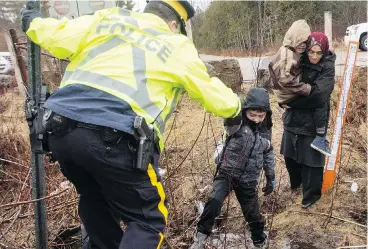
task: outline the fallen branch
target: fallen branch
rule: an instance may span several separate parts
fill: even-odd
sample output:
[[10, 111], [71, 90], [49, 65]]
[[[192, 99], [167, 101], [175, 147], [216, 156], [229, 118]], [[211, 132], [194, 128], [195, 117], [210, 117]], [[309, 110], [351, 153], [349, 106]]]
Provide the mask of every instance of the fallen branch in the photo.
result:
[[1, 239], [3, 238], [14, 224], [15, 222], [18, 218], [22, 210], [22, 207], [19, 207], [19, 209], [12, 219], [11, 223], [4, 232], [1, 233], [0, 238]]
[[[349, 234], [365, 239], [367, 239], [367, 236], [366, 236], [352, 232], [349, 231], [348, 234]], [[342, 229], [334, 228], [331, 230], [341, 232], [344, 234], [345, 234], [345, 236], [347, 235], [347, 231]]]
[[0, 242], [0, 247], [3, 248], [9, 248], [9, 246], [4, 244]]
[[[64, 205], [59, 206], [55, 208], [48, 207], [47, 210], [47, 214], [49, 214], [54, 211], [59, 210], [60, 210], [69, 206], [74, 205], [78, 203], [78, 200], [77, 200]], [[34, 216], [34, 213], [32, 212], [30, 213], [26, 213], [19, 216], [18, 219], [23, 219], [32, 216]], [[12, 218], [10, 218], [6, 219], [0, 220], [0, 224], [5, 223], [12, 221]], [[54, 205], [53, 207], [55, 207]]]
[[351, 232], [351, 234], [362, 238], [365, 239], [367, 239], [367, 236], [365, 236], [355, 233]]
[[339, 220], [349, 223], [365, 228], [367, 228], [367, 226], [345, 219], [334, 216], [330, 216], [330, 214], [324, 213], [315, 212], [299, 211], [290, 210], [287, 212], [292, 212], [308, 214], [313, 214], [325, 216], [333, 218]]
[[170, 244], [165, 235], [164, 240], [167, 246], [171, 249], [173, 249], [172, 245]]
[[362, 245], [358, 246], [346, 246], [336, 248], [338, 249], [351, 249], [355, 248], [359, 249], [363, 248], [367, 248], [367, 245]]
[[16, 182], [21, 183], [23, 183], [19, 180], [21, 179], [18, 179], [15, 177], [9, 174], [2, 170], [0, 170], [0, 172], [9, 177], [16, 181]]
[[21, 166], [25, 168], [30, 168], [26, 166], [16, 162], [11, 161], [6, 159], [0, 158], [0, 161], [4, 161], [5, 162], [10, 163]]
[[65, 189], [59, 192], [52, 195], [51, 195], [41, 198], [28, 201], [19, 202], [6, 204], [5, 205], [1, 205], [0, 208], [8, 207], [13, 206], [21, 205], [26, 204], [37, 202], [45, 199], [49, 199], [59, 195], [64, 192], [68, 190], [70, 188], [66, 188], [68, 189]]

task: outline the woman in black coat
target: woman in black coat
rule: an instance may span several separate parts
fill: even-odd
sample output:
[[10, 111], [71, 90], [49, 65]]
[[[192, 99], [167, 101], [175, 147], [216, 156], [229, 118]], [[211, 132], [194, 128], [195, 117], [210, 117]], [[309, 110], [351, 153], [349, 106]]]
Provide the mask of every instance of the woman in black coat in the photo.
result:
[[314, 32], [308, 38], [306, 55], [302, 57], [302, 69], [303, 67], [302, 81], [306, 83], [311, 84], [312, 88], [310, 95], [305, 97], [303, 96], [297, 98], [288, 105], [283, 116], [284, 131], [281, 146], [281, 154], [284, 155], [286, 166], [290, 177], [291, 189], [295, 190], [302, 185], [303, 193], [302, 208], [308, 208], [320, 199], [325, 161], [325, 156], [310, 146], [317, 134], [314, 113], [315, 109], [323, 107], [325, 115], [325, 127], [327, 127], [330, 107], [330, 95], [334, 89], [335, 66], [336, 55], [329, 50], [328, 39], [323, 33]]

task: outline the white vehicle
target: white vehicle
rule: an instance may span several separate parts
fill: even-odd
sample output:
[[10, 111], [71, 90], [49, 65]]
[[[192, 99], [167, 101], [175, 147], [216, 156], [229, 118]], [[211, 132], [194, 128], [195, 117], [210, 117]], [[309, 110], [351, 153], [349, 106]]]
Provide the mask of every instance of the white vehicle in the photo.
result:
[[47, 5], [49, 12], [49, 16], [57, 19], [61, 19], [62, 17], [66, 17], [69, 19], [73, 19], [80, 16], [93, 13], [95, 11], [107, 8], [111, 8], [116, 6], [116, 0], [71, 0], [67, 1], [63, 0], [64, 1], [58, 0], [48, 0]]
[[10, 54], [9, 52], [0, 52], [0, 74], [9, 74], [13, 71], [13, 67]]
[[345, 44], [348, 45], [349, 41], [356, 41], [360, 42], [360, 49], [364, 51], [367, 51], [368, 43], [367, 35], [368, 27], [368, 23], [362, 23], [354, 25], [348, 27], [346, 31], [346, 34], [344, 38]]

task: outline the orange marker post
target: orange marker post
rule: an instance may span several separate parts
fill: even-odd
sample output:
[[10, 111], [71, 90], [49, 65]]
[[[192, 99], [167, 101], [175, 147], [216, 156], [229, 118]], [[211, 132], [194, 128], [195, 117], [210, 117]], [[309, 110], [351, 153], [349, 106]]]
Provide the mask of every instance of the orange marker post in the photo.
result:
[[341, 151], [341, 146], [343, 130], [345, 124], [346, 118], [347, 109], [350, 96], [351, 89], [351, 85], [355, 70], [356, 59], [359, 46], [359, 42], [350, 41], [348, 46], [348, 50], [346, 58], [342, 84], [340, 88], [339, 103], [337, 107], [335, 119], [335, 125], [331, 144], [331, 148], [333, 156], [329, 157], [325, 168], [323, 185], [322, 186], [322, 193], [324, 194], [330, 190], [333, 186], [335, 181], [336, 172], [339, 158]]

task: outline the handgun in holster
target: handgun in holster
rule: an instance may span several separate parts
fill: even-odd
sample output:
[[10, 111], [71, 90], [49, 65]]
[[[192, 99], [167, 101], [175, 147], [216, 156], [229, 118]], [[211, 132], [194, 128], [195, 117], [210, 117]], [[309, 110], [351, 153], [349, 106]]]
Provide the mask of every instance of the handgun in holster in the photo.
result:
[[148, 125], [143, 117], [139, 116], [136, 116], [134, 122], [134, 128], [136, 132], [138, 135], [138, 150], [137, 155], [136, 168], [142, 171], [147, 171], [149, 163], [152, 163], [153, 161], [155, 143], [154, 134], [154, 130], [152, 124]]

